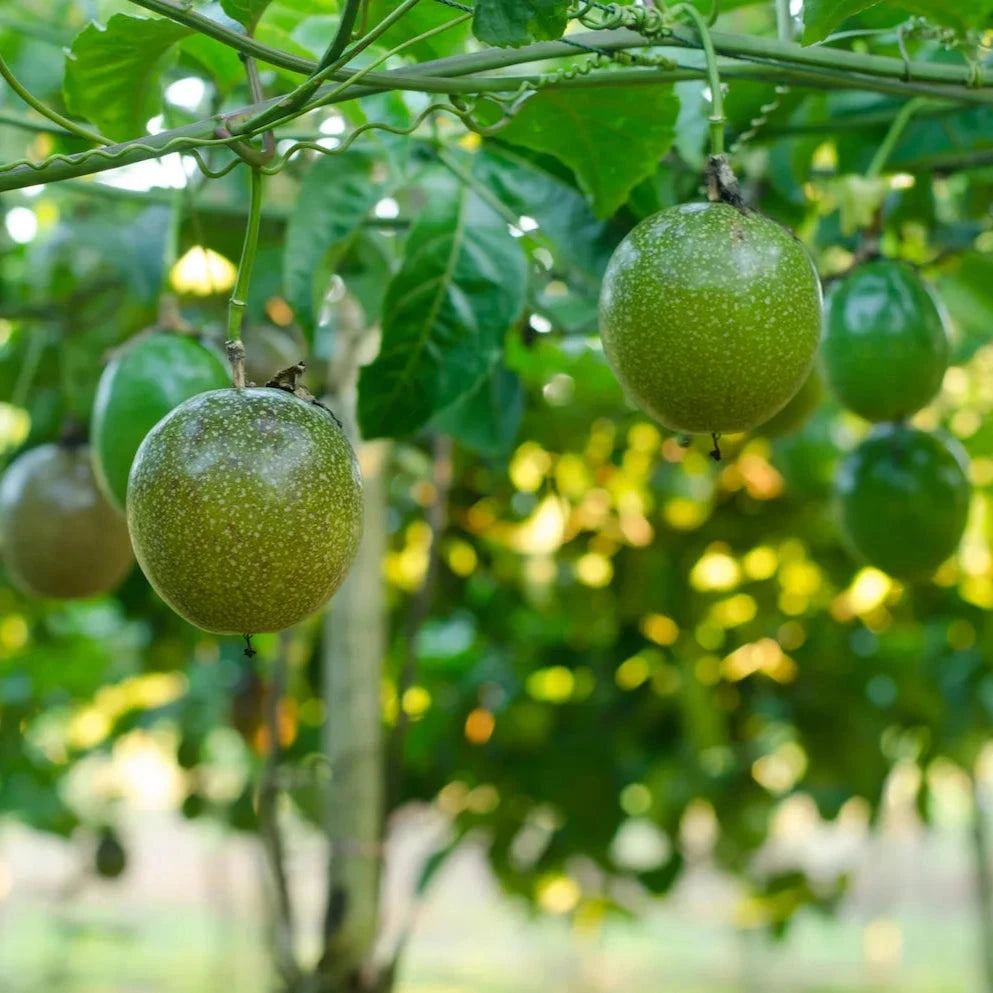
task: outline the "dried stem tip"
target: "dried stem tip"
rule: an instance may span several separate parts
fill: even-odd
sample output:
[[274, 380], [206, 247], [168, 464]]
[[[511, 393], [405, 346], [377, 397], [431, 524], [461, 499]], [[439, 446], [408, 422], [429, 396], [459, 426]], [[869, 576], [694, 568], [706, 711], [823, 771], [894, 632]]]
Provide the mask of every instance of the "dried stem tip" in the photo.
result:
[[232, 381], [234, 387], [240, 389], [246, 386], [244, 362], [245, 358], [245, 349], [241, 340], [228, 340], [225, 345], [228, 359], [231, 367]]

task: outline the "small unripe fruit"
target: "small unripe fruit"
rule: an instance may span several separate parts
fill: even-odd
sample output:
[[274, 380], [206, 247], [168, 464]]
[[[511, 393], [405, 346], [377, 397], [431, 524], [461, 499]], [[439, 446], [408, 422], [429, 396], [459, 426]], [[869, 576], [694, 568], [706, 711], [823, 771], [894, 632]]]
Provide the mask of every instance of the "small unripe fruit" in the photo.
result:
[[9, 466], [0, 483], [0, 529], [5, 567], [12, 581], [25, 593], [51, 598], [81, 598], [111, 591], [124, 579], [134, 561], [125, 520], [103, 497], [94, 478], [89, 447], [46, 444], [22, 454]]
[[214, 390], [186, 401], [155, 426], [139, 448], [130, 474], [127, 503], [128, 521], [138, 561], [154, 589], [181, 616], [205, 630], [222, 634], [246, 634], [279, 631], [317, 611], [339, 587], [357, 551], [362, 521], [361, 481], [355, 454], [331, 412], [277, 387]]
[[902, 425], [880, 425], [842, 462], [837, 479], [843, 532], [855, 552], [867, 562], [895, 577], [908, 579], [926, 577], [954, 552], [966, 526], [970, 501], [970, 487], [966, 470], [967, 456], [957, 442]]
[[804, 246], [788, 231], [767, 217], [723, 203], [694, 203], [667, 209], [642, 221], [622, 241], [609, 262], [600, 292], [600, 330], [608, 362], [634, 402], [672, 430], [687, 433], [741, 432], [771, 419], [800, 388], [811, 368], [821, 333], [821, 294], [819, 280]]
[[136, 342], [108, 364], [101, 377], [94, 402], [91, 435], [97, 481], [108, 500], [124, 514], [128, 476], [137, 449], [148, 431], [166, 414], [183, 401], [201, 392], [223, 387], [231, 381], [225, 365], [219, 356], [188, 335], [159, 333]]
[[861, 265], [833, 286], [827, 298], [825, 332], [822, 350], [824, 368], [831, 390], [846, 408], [873, 422], [901, 420], [926, 405], [939, 390], [948, 364], [949, 342], [944, 315], [929, 290], [913, 269], [900, 261], [883, 259]]

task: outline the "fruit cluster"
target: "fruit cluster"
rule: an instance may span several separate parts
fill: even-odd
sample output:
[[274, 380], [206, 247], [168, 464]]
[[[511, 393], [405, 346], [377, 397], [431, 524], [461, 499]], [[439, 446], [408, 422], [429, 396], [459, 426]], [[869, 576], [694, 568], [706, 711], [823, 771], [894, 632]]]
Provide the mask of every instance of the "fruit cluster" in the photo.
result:
[[106, 366], [95, 397], [90, 445], [75, 436], [32, 449], [13, 461], [0, 483], [0, 521], [5, 566], [12, 580], [28, 594], [61, 598], [86, 597], [111, 590], [122, 581], [136, 557], [152, 586], [175, 611], [198, 627], [217, 633], [248, 634], [282, 630], [319, 609], [338, 588], [357, 550], [362, 522], [361, 477], [352, 447], [334, 415], [290, 382], [256, 388], [232, 388], [221, 356], [197, 340], [184, 334], [161, 332], [137, 338]]
[[878, 425], [844, 462], [837, 481], [843, 535], [858, 557], [900, 578], [925, 577], [953, 552], [964, 532], [970, 497], [964, 450], [952, 439], [915, 429], [903, 421], [935, 397], [947, 368], [949, 347], [945, 315], [915, 271], [901, 262], [883, 259], [861, 263], [831, 289], [823, 319], [820, 283], [806, 250], [788, 231], [762, 215], [726, 202], [681, 205], [656, 214], [639, 223], [618, 246], [607, 268], [600, 295], [600, 330], [606, 357], [622, 385], [640, 407], [674, 432], [712, 434], [717, 458], [719, 434], [761, 428], [771, 435], [788, 429], [819, 399], [820, 377], [815, 365], [819, 342], [823, 368], [830, 388], [845, 407]]

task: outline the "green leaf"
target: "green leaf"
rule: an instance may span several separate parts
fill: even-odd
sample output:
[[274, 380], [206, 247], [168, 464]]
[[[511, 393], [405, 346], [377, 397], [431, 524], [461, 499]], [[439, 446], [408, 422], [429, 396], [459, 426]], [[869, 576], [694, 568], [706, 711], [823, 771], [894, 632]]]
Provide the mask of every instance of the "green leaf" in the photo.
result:
[[501, 135], [507, 141], [553, 155], [574, 170], [580, 186], [592, 202], [594, 211], [601, 219], [610, 216], [623, 204], [632, 188], [653, 173], [673, 142], [679, 102], [671, 86], [650, 87], [605, 87], [584, 92], [580, 100], [570, 91], [543, 90], [528, 100]]
[[206, 71], [213, 79], [218, 89], [226, 94], [245, 82], [245, 67], [236, 51], [205, 35], [195, 33], [180, 43], [179, 47], [181, 55], [196, 63], [198, 68]]
[[[460, 11], [433, 0], [426, 0], [410, 10], [382, 36], [380, 43], [384, 48], [391, 49], [430, 30], [450, 22], [459, 16]], [[469, 24], [466, 22], [412, 45], [403, 53], [419, 61], [425, 61], [446, 56], [463, 50], [469, 37]], [[378, 23], [399, 6], [401, 0], [369, 0], [369, 15], [371, 23]]]
[[473, 32], [478, 39], [489, 45], [518, 47], [534, 41], [559, 39], [563, 34], [567, 24], [568, 3], [561, 0], [477, 0], [474, 9]]
[[803, 43], [807, 45], [823, 40], [839, 25], [849, 17], [878, 4], [881, 0], [805, 0], [803, 7], [804, 28]]
[[445, 182], [431, 188], [429, 201], [408, 236], [404, 264], [387, 289], [383, 306], [381, 352], [375, 361], [361, 371], [358, 401], [359, 419], [364, 437], [406, 435], [424, 425], [435, 412], [445, 409], [478, 387], [500, 356], [504, 334], [523, 309], [527, 269], [524, 254], [499, 215], [460, 184]]
[[476, 389], [439, 414], [433, 422], [437, 429], [451, 435], [469, 448], [484, 455], [499, 456], [509, 451], [518, 432], [524, 408], [524, 392], [520, 377], [501, 364], [495, 366]]
[[473, 158], [473, 174], [518, 216], [531, 216], [539, 223], [539, 233], [546, 238], [559, 262], [586, 283], [595, 283], [597, 287], [610, 255], [624, 232], [595, 217], [586, 199], [569, 181], [544, 167], [548, 165], [561, 170], [556, 160], [538, 156], [529, 157], [527, 151], [489, 143]]
[[168, 54], [175, 44], [192, 33], [190, 29], [165, 19], [147, 19], [121, 13], [111, 16], [105, 29], [93, 22], [76, 36], [67, 55], [63, 88], [67, 109], [91, 122], [113, 140], [124, 140], [145, 135], [147, 121], [159, 111], [162, 101], [159, 82]]
[[993, 15], [993, 0], [959, 0], [953, 4], [945, 0], [900, 0], [898, 6], [913, 14], [922, 16], [938, 24], [962, 33], [972, 28], [979, 28]]
[[318, 159], [305, 176], [286, 230], [284, 260], [284, 289], [287, 300], [294, 309], [298, 321], [308, 333], [313, 330], [319, 305], [317, 298], [324, 288], [315, 286], [315, 275], [327, 253], [341, 248], [352, 236], [383, 194], [381, 187], [371, 182], [373, 161], [364, 153], [350, 152]]
[[270, 0], [221, 0], [221, 7], [226, 14], [250, 31], [254, 28], [262, 14], [269, 5]]

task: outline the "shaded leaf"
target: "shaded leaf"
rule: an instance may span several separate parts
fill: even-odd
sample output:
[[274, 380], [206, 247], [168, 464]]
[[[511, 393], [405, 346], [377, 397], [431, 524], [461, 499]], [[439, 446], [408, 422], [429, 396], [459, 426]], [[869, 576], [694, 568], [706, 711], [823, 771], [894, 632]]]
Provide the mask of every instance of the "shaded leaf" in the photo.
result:
[[444, 409], [475, 389], [498, 360], [505, 332], [522, 310], [527, 272], [523, 251], [509, 233], [505, 222], [486, 204], [460, 184], [438, 183], [409, 236], [403, 266], [387, 288], [382, 317], [382, 342], [379, 357], [361, 372], [358, 403], [360, 424], [365, 437], [406, 435], [422, 426], [437, 411]]
[[451, 435], [469, 448], [485, 455], [496, 456], [506, 453], [512, 446], [520, 425], [524, 404], [524, 389], [519, 377], [502, 365], [496, 365], [476, 389], [439, 414], [433, 422], [437, 429]]
[[877, 5], [881, 0], [805, 0], [803, 7], [804, 28], [803, 35], [803, 43], [808, 45], [822, 40], [832, 33], [834, 29], [850, 16]]
[[610, 216], [622, 205], [633, 187], [652, 173], [673, 143], [679, 102], [671, 86], [647, 87], [606, 87], [584, 93], [581, 102], [569, 91], [544, 90], [529, 99], [502, 133], [504, 140], [553, 155], [572, 168], [582, 189], [592, 201], [594, 212], [601, 218]]
[[561, 0], [477, 0], [474, 9], [473, 32], [478, 39], [489, 45], [518, 47], [535, 41], [560, 39], [567, 25], [568, 3]]
[[221, 0], [221, 6], [226, 14], [250, 31], [254, 28], [262, 14], [269, 5], [270, 0]]
[[67, 55], [63, 88], [66, 104], [70, 111], [92, 122], [108, 137], [119, 141], [147, 134], [146, 122], [157, 113], [161, 105], [160, 79], [167, 55], [176, 43], [192, 34], [190, 29], [165, 19], [149, 19], [118, 13], [110, 18], [105, 29], [93, 22], [76, 36]]
[[310, 333], [317, 319], [318, 298], [325, 287], [315, 285], [315, 274], [326, 254], [342, 247], [355, 232], [383, 194], [371, 180], [372, 160], [363, 153], [346, 152], [340, 155], [317, 159], [305, 176], [286, 230], [283, 270], [285, 296], [294, 309], [298, 322]]

